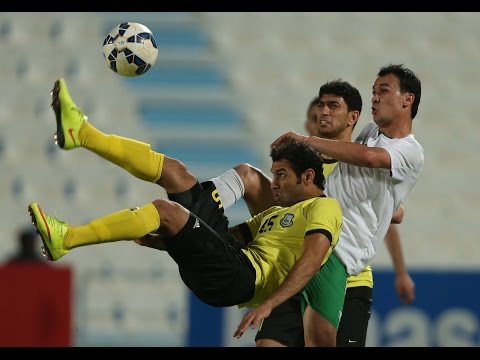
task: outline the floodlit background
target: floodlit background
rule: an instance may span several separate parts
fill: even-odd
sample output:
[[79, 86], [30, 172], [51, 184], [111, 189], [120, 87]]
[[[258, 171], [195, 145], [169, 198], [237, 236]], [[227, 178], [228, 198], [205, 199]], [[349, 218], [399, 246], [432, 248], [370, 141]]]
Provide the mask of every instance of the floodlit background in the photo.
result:
[[[216, 176], [237, 164], [246, 161], [270, 173], [269, 144], [287, 130], [303, 131], [306, 107], [324, 82], [342, 77], [360, 90], [364, 104], [357, 132], [370, 120], [371, 88], [381, 66], [401, 62], [414, 71], [422, 80], [422, 96], [418, 114], [413, 122], [414, 134], [425, 150], [425, 168], [418, 183], [405, 202], [406, 216], [400, 228], [406, 261], [417, 284], [417, 300], [412, 306], [402, 306], [393, 291], [393, 281], [388, 253], [383, 247], [374, 262], [375, 287], [373, 313], [369, 331], [369, 346], [478, 346], [480, 306], [467, 300], [479, 296], [478, 207], [480, 201], [478, 156], [480, 152], [478, 112], [480, 76], [479, 13], [131, 13], [0, 13], [0, 180], [0, 258], [6, 259], [16, 251], [18, 229], [29, 224], [27, 205], [35, 200], [47, 211], [75, 225], [120, 209], [140, 206], [165, 194], [162, 188], [137, 179], [86, 150], [61, 151], [53, 143], [55, 121], [50, 105], [50, 92], [57, 77], [66, 78], [72, 96], [94, 125], [106, 132], [134, 138], [151, 144], [154, 149], [184, 161], [201, 180]], [[71, 313], [71, 346], [254, 346], [252, 329], [239, 341], [231, 337], [243, 312], [235, 308], [215, 309], [200, 305], [183, 284], [169, 255], [124, 242], [76, 249], [52, 267], [69, 267], [72, 272]], [[102, 42], [113, 26], [126, 21], [139, 22], [151, 28], [159, 46], [158, 62], [145, 74], [135, 78], [123, 78], [107, 68], [102, 55]], [[227, 211], [232, 223], [242, 222], [249, 214], [242, 202]], [[8, 327], [0, 324], [0, 331], [9, 332]]]

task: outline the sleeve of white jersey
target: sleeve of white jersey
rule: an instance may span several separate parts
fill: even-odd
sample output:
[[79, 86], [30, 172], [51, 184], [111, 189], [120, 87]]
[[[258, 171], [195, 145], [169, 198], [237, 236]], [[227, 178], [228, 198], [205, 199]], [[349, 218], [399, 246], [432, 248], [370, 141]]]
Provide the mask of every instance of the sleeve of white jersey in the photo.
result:
[[415, 139], [411, 137], [404, 138], [394, 141], [384, 147], [388, 152], [391, 158], [391, 176], [394, 181], [402, 181], [413, 172], [419, 173], [423, 169], [424, 157], [423, 149]]

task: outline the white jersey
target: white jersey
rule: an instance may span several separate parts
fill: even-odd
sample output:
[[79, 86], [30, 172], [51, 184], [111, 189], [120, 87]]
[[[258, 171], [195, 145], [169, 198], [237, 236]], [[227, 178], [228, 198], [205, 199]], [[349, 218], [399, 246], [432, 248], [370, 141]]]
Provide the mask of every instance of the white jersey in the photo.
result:
[[424, 162], [424, 152], [422, 146], [417, 142], [412, 134], [400, 139], [391, 139], [379, 132], [378, 126], [373, 121], [365, 126], [354, 143], [364, 144], [370, 147], [381, 147], [388, 151], [391, 158], [391, 169], [360, 167], [340, 162], [327, 178], [326, 183], [326, 194], [336, 199], [340, 203], [343, 213], [343, 224], [339, 240], [334, 251], [346, 267], [349, 275], [356, 275], [370, 264], [385, 236], [394, 213], [414, 186], [421, 172]]

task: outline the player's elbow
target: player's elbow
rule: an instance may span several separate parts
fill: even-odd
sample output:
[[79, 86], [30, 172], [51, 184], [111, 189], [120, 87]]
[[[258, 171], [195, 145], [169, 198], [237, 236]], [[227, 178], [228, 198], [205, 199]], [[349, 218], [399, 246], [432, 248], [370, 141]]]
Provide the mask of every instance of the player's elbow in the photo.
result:
[[402, 217], [398, 217], [394, 215], [392, 218], [391, 223], [392, 224], [401, 224], [403, 220], [403, 215]]
[[395, 212], [392, 218], [391, 223], [394, 224], [398, 224], [402, 223], [404, 215], [404, 209], [402, 204]]

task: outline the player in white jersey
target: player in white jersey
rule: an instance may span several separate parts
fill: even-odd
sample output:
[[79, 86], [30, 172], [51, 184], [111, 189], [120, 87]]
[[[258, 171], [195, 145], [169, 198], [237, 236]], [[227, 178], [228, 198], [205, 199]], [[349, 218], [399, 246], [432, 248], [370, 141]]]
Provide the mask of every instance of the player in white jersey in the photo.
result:
[[349, 275], [356, 275], [373, 260], [386, 233], [395, 212], [401, 207], [402, 203], [419, 178], [424, 162], [424, 150], [412, 133], [412, 122], [417, 113], [421, 95], [421, 83], [418, 77], [409, 69], [401, 65], [389, 65], [381, 68], [373, 86], [372, 108], [373, 122], [367, 124], [353, 143], [324, 139], [313, 136], [304, 136], [295, 132], [289, 132], [279, 137], [272, 145], [276, 145], [290, 137], [308, 142], [319, 149], [321, 153], [341, 161], [327, 179], [326, 189], [327, 195], [337, 199], [342, 206], [344, 221], [340, 239], [334, 251], [346, 266]]
[[378, 246], [385, 236], [395, 210], [400, 206], [402, 201], [413, 187], [423, 166], [423, 150], [418, 142], [414, 138], [412, 134], [400, 139], [392, 139], [381, 133], [377, 125], [371, 121], [364, 129], [355, 142], [359, 144], [365, 144], [369, 147], [378, 147], [387, 152], [391, 160], [391, 170], [386, 168], [371, 168], [356, 166], [341, 162], [331, 174], [327, 182], [338, 183], [342, 185], [328, 187], [328, 194], [337, 199], [346, 213], [345, 218], [349, 220], [344, 227], [344, 237], [358, 241], [358, 247], [350, 247], [347, 241], [340, 243], [336, 250], [344, 261], [350, 274], [357, 274], [368, 264], [376, 253]]
[[[357, 123], [362, 101], [359, 92], [349, 84], [339, 79], [335, 81], [327, 82], [321, 86], [319, 93], [310, 103], [306, 111], [305, 129], [309, 135], [319, 136], [324, 138], [351, 141], [353, 129]], [[372, 302], [373, 275], [371, 267], [367, 266], [360, 274], [348, 278], [344, 305], [340, 323], [337, 333], [336, 345], [343, 347], [365, 347]], [[255, 339], [257, 347], [276, 347], [280, 346], [299, 347], [305, 346], [303, 323], [303, 315], [299, 310], [301, 306], [301, 294], [297, 294], [284, 302], [273, 310], [269, 316], [259, 326]], [[260, 170], [243, 162], [219, 177], [223, 179], [228, 176], [229, 172], [234, 172], [241, 178], [244, 185], [243, 196], [252, 216], [270, 207], [276, 205], [270, 188], [272, 180]], [[398, 231], [395, 224], [391, 224], [387, 233], [385, 240], [393, 262], [396, 275], [395, 286], [399, 296], [403, 303], [407, 304], [414, 300], [414, 283], [408, 273], [403, 257]], [[333, 159], [323, 159], [323, 171], [325, 178], [334, 169], [338, 162]], [[237, 196], [232, 196], [229, 205], [241, 199]], [[235, 182], [227, 181], [231, 188], [235, 188]]]

